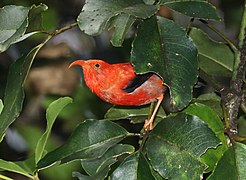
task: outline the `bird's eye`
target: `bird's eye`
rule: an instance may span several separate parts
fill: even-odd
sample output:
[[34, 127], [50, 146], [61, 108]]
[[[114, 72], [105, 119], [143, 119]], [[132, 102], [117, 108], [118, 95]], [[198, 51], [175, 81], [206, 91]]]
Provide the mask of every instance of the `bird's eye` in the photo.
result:
[[100, 67], [100, 64], [95, 64], [95, 67], [98, 68]]

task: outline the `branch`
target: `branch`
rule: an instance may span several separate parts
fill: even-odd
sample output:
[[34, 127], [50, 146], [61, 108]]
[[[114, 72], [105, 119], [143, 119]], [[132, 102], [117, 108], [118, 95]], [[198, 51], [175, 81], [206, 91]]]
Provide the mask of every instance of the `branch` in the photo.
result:
[[239, 62], [237, 67], [234, 72], [235, 76], [233, 77], [231, 81], [230, 88], [222, 91], [222, 100], [226, 110], [229, 123], [228, 126], [230, 126], [225, 128], [229, 129], [226, 131], [229, 132], [233, 134], [237, 134], [237, 121], [238, 111], [243, 99], [243, 89], [242, 89], [244, 81], [245, 73], [246, 52], [246, 35], [245, 33], [242, 46], [240, 50], [240, 62]]

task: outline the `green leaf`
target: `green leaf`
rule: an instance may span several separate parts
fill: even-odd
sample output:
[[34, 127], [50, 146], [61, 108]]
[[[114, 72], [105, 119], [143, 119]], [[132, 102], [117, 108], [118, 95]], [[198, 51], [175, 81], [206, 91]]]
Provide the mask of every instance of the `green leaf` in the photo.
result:
[[246, 163], [245, 165], [246, 159], [246, 144], [236, 143], [228, 149], [218, 163], [216, 168], [214, 172], [209, 176], [208, 180], [225, 179], [236, 180], [240, 179], [241, 180], [246, 179]]
[[199, 98], [193, 99], [193, 102], [195, 102], [207, 105], [208, 106], [212, 109], [222, 118], [223, 116], [223, 114], [221, 106], [221, 98], [217, 95], [214, 93], [205, 93], [207, 94], [203, 94], [198, 97]]
[[10, 68], [8, 76], [7, 84], [5, 89], [4, 102], [4, 107], [2, 112], [0, 115], [0, 142], [4, 136], [5, 132], [6, 131], [10, 124], [12, 124], [19, 115], [21, 110], [22, 110], [22, 106], [24, 98], [24, 94], [23, 87], [27, 76], [33, 61], [37, 53], [49, 39], [51, 37], [48, 37], [44, 43], [40, 44], [31, 50], [27, 55], [20, 58], [13, 63]]
[[131, 15], [138, 18], [143, 18], [143, 19], [147, 18], [151, 16], [155, 13], [157, 12], [157, 6], [153, 5], [148, 5], [144, 4], [142, 0], [87, 0], [77, 20], [80, 28], [83, 31], [87, 34], [92, 35], [97, 35], [101, 33], [107, 26], [110, 19], [115, 16], [121, 14], [121, 13]]
[[151, 5], [155, 3], [156, 0], [143, 0], [145, 4]]
[[219, 145], [220, 141], [207, 125], [201, 120], [196, 116], [192, 116], [182, 113], [180, 113], [175, 116], [171, 116], [164, 119], [160, 122], [156, 126], [151, 133], [146, 143], [146, 148], [148, 157], [153, 167], [163, 178], [170, 179], [200, 179], [206, 167], [200, 160], [201, 155], [202, 155], [210, 148], [215, 148]]
[[37, 5], [32, 5], [29, 12], [28, 17], [29, 25], [27, 29], [27, 32], [39, 31], [43, 29], [42, 22], [42, 13], [48, 9], [48, 5], [47, 7], [46, 5], [41, 3], [40, 5], [36, 6]]
[[4, 107], [2, 100], [0, 98], [0, 115]]
[[27, 16], [28, 16], [29, 8], [20, 6], [9, 5], [2, 8], [0, 8], [0, 53], [5, 51], [9, 46], [23, 35], [24, 35], [28, 25], [28, 21]]
[[110, 179], [115, 180], [126, 180], [124, 179], [133, 180], [139, 179], [144, 180], [154, 180], [154, 178], [152, 174], [148, 163], [145, 157], [138, 151], [133, 154], [129, 156], [121, 163], [119, 167], [115, 169], [115, 170], [110, 177]]
[[[113, 106], [115, 107], [110, 108], [105, 115], [105, 119], [114, 120], [126, 119], [130, 119], [132, 123], [141, 123], [145, 121], [148, 117], [149, 112], [150, 108], [149, 106], [143, 106], [131, 107], [117, 106]], [[162, 119], [167, 116], [166, 115], [163, 109], [164, 108], [159, 108], [156, 118]]]
[[86, 120], [77, 127], [68, 140], [68, 142], [53, 151], [48, 153], [44, 158], [39, 161], [37, 165], [38, 169], [44, 168], [58, 161], [60, 161], [63, 163], [71, 161], [77, 159], [83, 159], [81, 160], [100, 158], [109, 148], [113, 146], [126, 137], [128, 133], [125, 129], [113, 122], [106, 120]]
[[197, 116], [207, 124], [209, 128], [213, 131], [223, 144], [221, 145], [215, 149], [209, 149], [201, 158], [202, 162], [204, 162], [207, 166], [208, 164], [208, 169], [206, 169], [206, 172], [209, 172], [213, 170], [218, 161], [222, 156], [227, 149], [227, 140], [224, 134], [224, 126], [221, 119], [220, 118], [213, 109], [203, 104], [196, 103], [192, 104], [186, 109], [183, 111], [190, 115], [194, 115]]
[[0, 178], [4, 180], [15, 180], [4, 175], [0, 174]]
[[110, 20], [110, 25], [109, 29], [113, 29], [114, 30], [112, 36], [111, 41], [112, 45], [118, 47], [122, 46], [123, 41], [129, 28], [131, 27], [135, 20], [136, 19], [132, 16], [128, 14], [120, 14], [112, 18], [111, 22]]
[[198, 72], [197, 51], [191, 40], [180, 26], [174, 22], [160, 17], [158, 20], [154, 17], [144, 21], [139, 25], [137, 35], [133, 43], [133, 46], [131, 54], [131, 59], [135, 69], [136, 73], [144, 73], [147, 71], [152, 71], [156, 72], [162, 76], [165, 84], [167, 84], [170, 90], [171, 96], [171, 103], [173, 110], [179, 110], [183, 108], [188, 105], [192, 98], [192, 92], [193, 86], [197, 80]]
[[192, 28], [189, 35], [193, 40], [198, 49], [198, 52], [199, 66], [202, 70], [208, 74], [213, 76], [224, 77], [231, 77], [233, 69], [234, 59], [234, 54], [232, 50], [231, 50], [229, 46], [223, 43], [217, 42], [208, 37], [202, 30], [194, 28]]
[[34, 178], [23, 169], [20, 166], [13, 162], [7, 161], [0, 159], [0, 169], [12, 172], [18, 173], [23, 175], [31, 179], [32, 179]]
[[164, 5], [173, 10], [188, 16], [197, 18], [204, 19], [220, 20], [216, 12], [216, 8], [211, 4], [205, 0], [178, 0], [180, 1], [174, 0], [161, 0], [159, 4]]
[[106, 169], [110, 170], [110, 166], [116, 162], [117, 162], [117, 157], [118, 157], [124, 154], [132, 154], [134, 151], [134, 147], [130, 145], [122, 144], [117, 144], [109, 149], [102, 157], [96, 159], [88, 160], [82, 160], [81, 163], [83, 168], [90, 176], [94, 176], [95, 175], [101, 171], [105, 169]]
[[50, 136], [51, 130], [54, 123], [57, 117], [60, 112], [67, 104], [72, 103], [72, 99], [68, 97], [62, 97], [64, 98], [60, 98], [49, 105], [49, 106], [46, 113], [47, 125], [45, 133], [42, 135], [37, 144], [35, 152], [35, 162], [37, 163], [42, 157], [44, 153], [46, 144], [49, 136]]
[[246, 114], [245, 114], [241, 116], [240, 117], [238, 120], [238, 130], [239, 136], [246, 137]]

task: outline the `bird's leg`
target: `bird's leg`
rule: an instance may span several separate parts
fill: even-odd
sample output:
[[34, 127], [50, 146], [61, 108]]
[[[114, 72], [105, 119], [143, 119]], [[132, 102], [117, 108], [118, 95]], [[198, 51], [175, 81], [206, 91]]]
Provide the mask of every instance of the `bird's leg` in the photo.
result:
[[152, 130], [153, 128], [153, 122], [157, 112], [162, 101], [164, 97], [164, 95], [162, 95], [156, 99], [158, 100], [154, 110], [151, 116], [148, 120], [145, 121], [144, 128], [146, 130]]

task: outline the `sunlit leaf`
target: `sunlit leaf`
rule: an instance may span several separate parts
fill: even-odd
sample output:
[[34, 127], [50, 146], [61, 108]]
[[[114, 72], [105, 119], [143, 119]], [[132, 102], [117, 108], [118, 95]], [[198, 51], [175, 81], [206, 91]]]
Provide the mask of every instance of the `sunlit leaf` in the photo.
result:
[[123, 128], [115, 123], [111, 121], [105, 120], [86, 120], [77, 127], [68, 140], [68, 142], [53, 151], [49, 152], [44, 158], [39, 161], [37, 165], [38, 169], [44, 168], [56, 162], [60, 161], [63, 163], [71, 161], [76, 159], [80, 159], [82, 160], [100, 158], [108, 149], [116, 144], [127, 136], [128, 132]]
[[193, 86], [197, 80], [198, 70], [197, 51], [190, 38], [186, 34], [184, 30], [177, 24], [173, 21], [162, 18], [161, 17], [157, 19], [155, 17], [144, 21], [139, 25], [137, 35], [133, 43], [133, 46], [131, 54], [131, 58], [134, 68], [137, 73], [144, 73], [148, 71], [154, 71], [160, 74], [163, 78], [165, 84], [167, 84], [170, 90], [171, 98], [171, 103], [173, 110], [179, 110], [185, 107], [191, 101], [192, 97], [192, 92]]
[[29, 178], [33, 179], [34, 178], [23, 169], [20, 166], [13, 162], [9, 161], [7, 161], [0, 159], [0, 169], [5, 170], [12, 172], [18, 173], [23, 175]]
[[51, 103], [47, 109], [46, 116], [47, 121], [47, 125], [45, 133], [42, 135], [37, 144], [35, 152], [35, 162], [37, 163], [42, 157], [44, 153], [45, 147], [49, 136], [51, 132], [52, 127], [58, 115], [63, 108], [68, 104], [72, 102], [72, 99], [68, 97], [63, 97], [65, 98], [60, 98], [52, 103]]
[[219, 145], [220, 141], [207, 125], [201, 120], [196, 116], [192, 116], [182, 113], [175, 116], [171, 116], [164, 119], [160, 122], [156, 126], [151, 133], [146, 143], [147, 154], [150, 161], [153, 167], [163, 178], [170, 179], [200, 179], [206, 167], [200, 160], [200, 157], [210, 148], [215, 148]]

